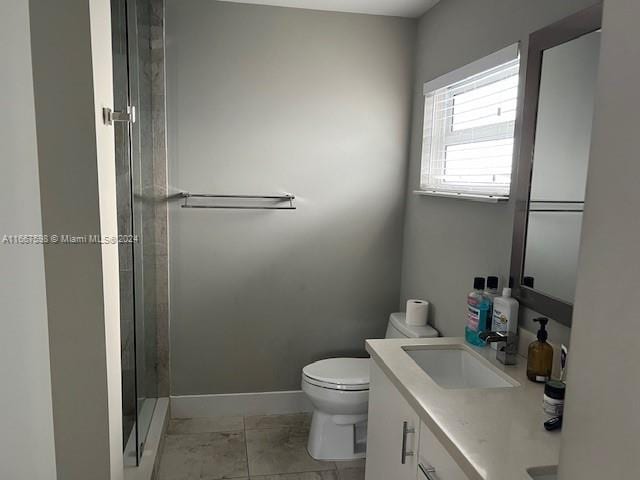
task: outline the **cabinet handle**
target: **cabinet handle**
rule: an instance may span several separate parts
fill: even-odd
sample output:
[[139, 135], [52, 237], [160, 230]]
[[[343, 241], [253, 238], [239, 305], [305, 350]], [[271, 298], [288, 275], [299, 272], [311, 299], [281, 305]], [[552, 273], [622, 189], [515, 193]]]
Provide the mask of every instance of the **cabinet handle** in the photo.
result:
[[420, 470], [424, 476], [427, 480], [438, 480], [438, 477], [436, 475], [436, 469], [433, 467], [427, 464], [426, 466], [419, 462], [418, 466]]
[[414, 427], [408, 427], [408, 422], [404, 421], [403, 424], [402, 446], [401, 455], [401, 464], [405, 465], [406, 461], [406, 457], [414, 455], [414, 452], [407, 452], [406, 447], [407, 449], [407, 435], [416, 433]]

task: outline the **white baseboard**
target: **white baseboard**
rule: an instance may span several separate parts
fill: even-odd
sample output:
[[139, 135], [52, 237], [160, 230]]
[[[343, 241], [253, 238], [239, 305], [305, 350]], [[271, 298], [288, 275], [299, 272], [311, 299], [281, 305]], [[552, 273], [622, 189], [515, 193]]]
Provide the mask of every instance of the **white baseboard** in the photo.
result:
[[171, 396], [171, 414], [173, 418], [209, 417], [235, 415], [266, 415], [311, 412], [313, 408], [305, 393], [301, 391], [264, 392], [254, 393], [222, 394], [200, 395]]

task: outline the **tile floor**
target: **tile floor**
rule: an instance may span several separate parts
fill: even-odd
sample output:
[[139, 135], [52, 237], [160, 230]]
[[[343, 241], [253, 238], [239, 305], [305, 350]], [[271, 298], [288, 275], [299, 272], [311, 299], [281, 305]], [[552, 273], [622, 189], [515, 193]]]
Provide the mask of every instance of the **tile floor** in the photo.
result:
[[364, 480], [364, 460], [344, 462], [325, 462], [313, 460], [307, 452], [306, 445], [311, 416], [307, 414], [289, 415], [172, 419], [169, 425], [161, 458], [157, 480], [216, 480], [220, 479], [257, 480]]

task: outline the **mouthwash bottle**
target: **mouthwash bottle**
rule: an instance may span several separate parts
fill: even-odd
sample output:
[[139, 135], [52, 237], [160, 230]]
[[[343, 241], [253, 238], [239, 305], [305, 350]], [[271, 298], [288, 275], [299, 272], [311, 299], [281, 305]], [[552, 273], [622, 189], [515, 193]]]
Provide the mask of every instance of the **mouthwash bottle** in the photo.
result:
[[487, 344], [479, 338], [479, 334], [484, 331], [490, 329], [489, 318], [489, 312], [491, 308], [491, 299], [484, 293], [485, 281], [484, 277], [475, 277], [473, 286], [474, 290], [470, 292], [467, 298], [467, 324], [465, 330], [465, 337], [467, 342], [475, 346], [484, 346]]

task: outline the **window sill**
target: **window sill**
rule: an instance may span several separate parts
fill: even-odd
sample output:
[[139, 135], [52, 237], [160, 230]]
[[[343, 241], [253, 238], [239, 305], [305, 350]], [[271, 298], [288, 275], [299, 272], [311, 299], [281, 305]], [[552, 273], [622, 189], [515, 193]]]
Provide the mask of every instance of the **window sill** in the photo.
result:
[[503, 203], [509, 200], [509, 196], [503, 196], [489, 195], [465, 193], [452, 193], [440, 191], [420, 190], [414, 190], [413, 194], [424, 196], [431, 196], [479, 202], [486, 203]]

